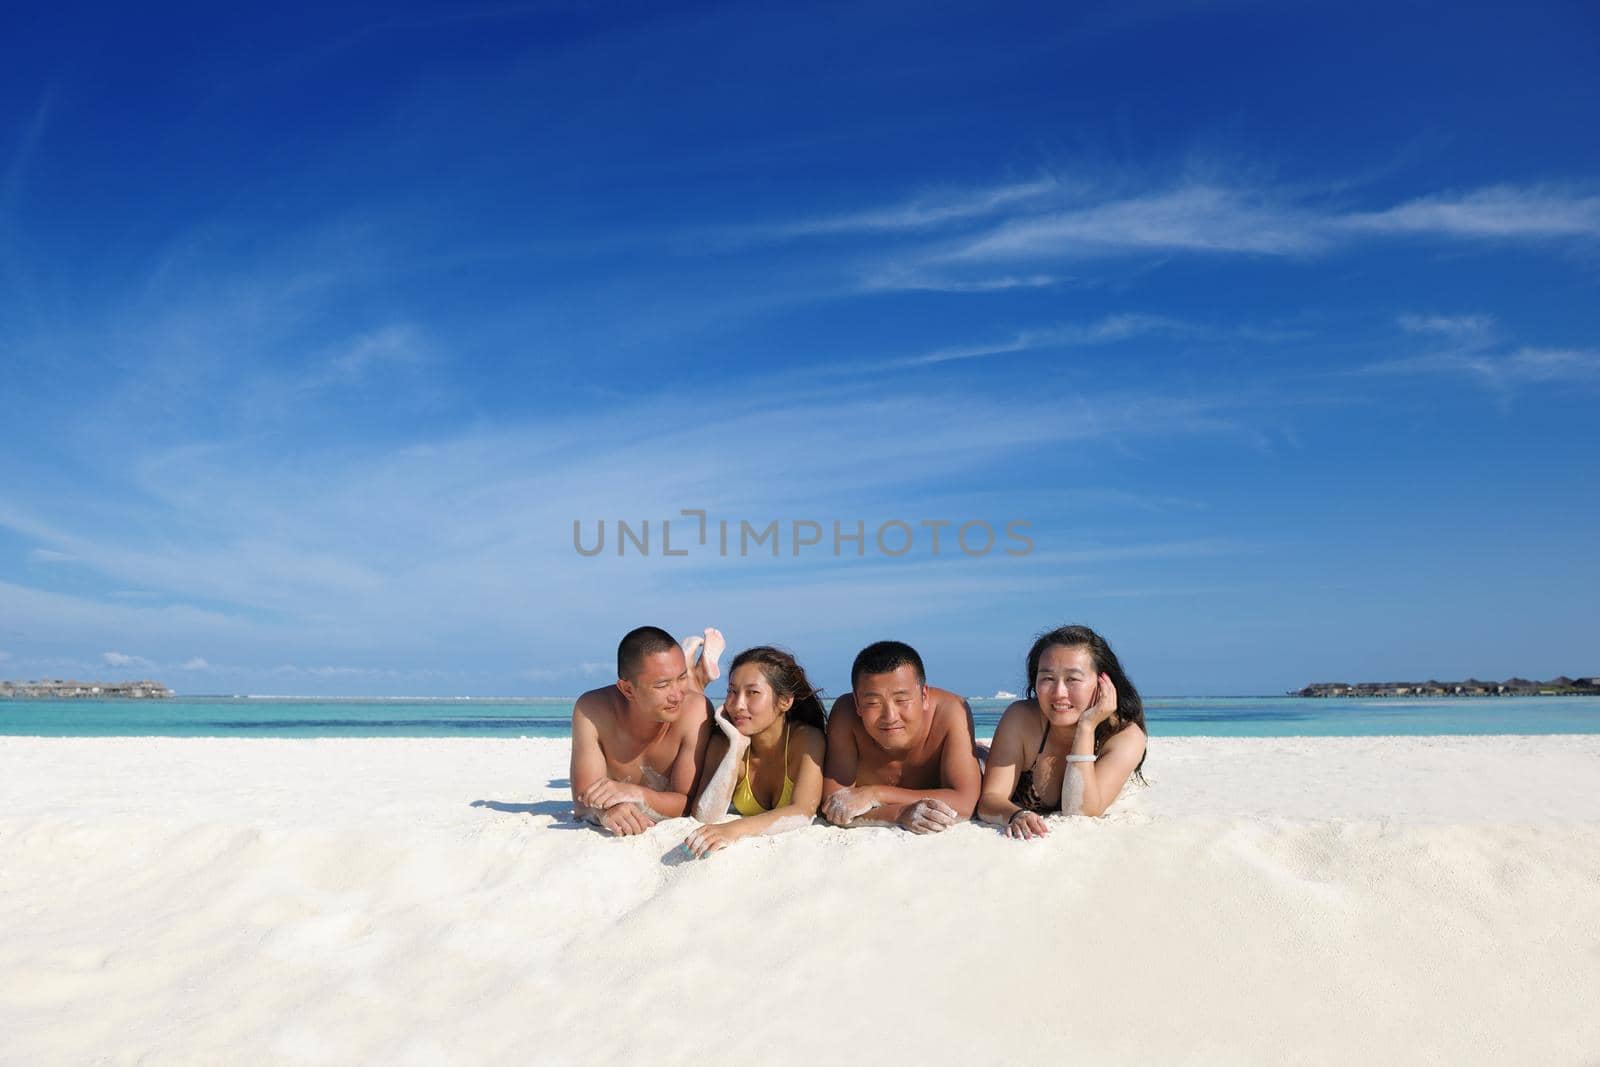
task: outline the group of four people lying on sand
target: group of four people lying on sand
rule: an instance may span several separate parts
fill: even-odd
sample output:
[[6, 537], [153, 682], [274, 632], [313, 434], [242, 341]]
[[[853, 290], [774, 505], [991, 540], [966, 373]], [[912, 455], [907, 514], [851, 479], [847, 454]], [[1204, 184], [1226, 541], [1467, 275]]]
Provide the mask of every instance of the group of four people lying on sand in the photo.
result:
[[927, 685], [922, 660], [913, 648], [899, 641], [880, 641], [860, 651], [852, 665], [852, 692], [839, 696], [825, 717], [820, 695], [791, 653], [767, 645], [746, 649], [730, 662], [724, 706], [715, 710], [703, 691], [716, 676], [725, 641], [715, 628], [680, 642], [663, 629], [643, 626], [625, 635], [617, 651], [617, 683], [583, 694], [573, 711], [571, 776], [575, 816], [621, 836], [640, 834], [658, 820], [690, 814], [702, 824], [684, 841], [700, 857], [750, 835], [775, 834], [809, 825], [818, 814], [839, 827], [897, 825], [917, 833], [936, 833], [975, 816], [1023, 840], [1048, 834], [1047, 813], [1101, 815], [1142, 766], [1146, 744], [1142, 701], [1106, 641], [1085, 626], [1065, 626], [1039, 636], [1027, 656], [1027, 696], [1006, 708], [981, 766], [969, 707], [959, 695]]

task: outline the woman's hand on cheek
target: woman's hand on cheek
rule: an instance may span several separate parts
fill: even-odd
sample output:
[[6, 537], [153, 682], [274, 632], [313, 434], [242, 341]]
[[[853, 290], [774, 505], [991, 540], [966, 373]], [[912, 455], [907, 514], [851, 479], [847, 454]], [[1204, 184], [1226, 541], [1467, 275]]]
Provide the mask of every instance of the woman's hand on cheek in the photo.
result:
[[1118, 710], [1117, 694], [1114, 684], [1108, 675], [1101, 673], [1096, 688], [1095, 701], [1085, 713], [1080, 721], [1082, 725], [1092, 728], [1109, 719]]

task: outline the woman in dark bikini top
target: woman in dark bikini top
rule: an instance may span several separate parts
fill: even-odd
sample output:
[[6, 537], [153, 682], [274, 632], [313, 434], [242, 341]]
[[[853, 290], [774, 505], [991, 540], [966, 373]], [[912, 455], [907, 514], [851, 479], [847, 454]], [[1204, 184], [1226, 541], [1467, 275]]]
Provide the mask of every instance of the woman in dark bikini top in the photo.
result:
[[1044, 757], [1044, 749], [1049, 737], [1049, 725], [1047, 721], [1039, 747], [1030, 766], [1019, 774], [1010, 798], [1013, 804], [1041, 815], [1059, 812], [1061, 808], [1059, 788], [1055, 790], [1056, 798], [1054, 803], [1046, 801], [1036, 789], [1034, 776], [1036, 767], [1047, 774], [1054, 768], [1048, 764], [1040, 768], [1041, 761], [1058, 761], [1059, 757]]
[[1036, 641], [1028, 656], [1028, 698], [1011, 705], [1001, 718], [992, 745], [977, 812], [978, 819], [1003, 826], [1008, 836], [1030, 838], [1049, 833], [1042, 815], [1056, 813], [1100, 815], [1111, 805], [1129, 778], [1142, 768], [1146, 739], [1141, 698], [1104, 639], [1087, 627], [1069, 626], [1046, 633]]

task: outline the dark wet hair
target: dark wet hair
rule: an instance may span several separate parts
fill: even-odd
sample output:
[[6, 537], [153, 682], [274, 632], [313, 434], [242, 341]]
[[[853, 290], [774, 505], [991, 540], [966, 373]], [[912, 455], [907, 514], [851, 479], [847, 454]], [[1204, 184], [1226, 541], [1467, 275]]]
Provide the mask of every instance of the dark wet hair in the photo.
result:
[[[1031, 700], [1036, 699], [1036, 678], [1043, 655], [1049, 647], [1086, 648], [1098, 674], [1103, 673], [1109, 676], [1117, 693], [1117, 710], [1113, 719], [1108, 719], [1096, 727], [1094, 745], [1097, 754], [1108, 739], [1131, 725], [1137, 725], [1148, 736], [1142, 699], [1114, 653], [1104, 638], [1088, 627], [1079, 625], [1066, 625], [1039, 635], [1030, 650], [1027, 660], [1026, 697]], [[1142, 767], [1144, 760], [1143, 755], [1133, 774], [1143, 783]]]
[[758, 665], [777, 696], [790, 696], [793, 702], [787, 713], [788, 719], [811, 726], [825, 733], [826, 723], [820, 690], [812, 685], [803, 669], [791, 653], [772, 646], [757, 646], [741, 652], [733, 659], [727, 671], [731, 682], [732, 671], [746, 664], [753, 663]]
[[627, 680], [633, 679], [642, 668], [644, 659], [654, 654], [679, 648], [679, 643], [670, 633], [658, 627], [644, 626], [635, 629], [626, 634], [619, 644], [617, 652], [617, 678]]
[[919, 684], [926, 684], [925, 670], [921, 657], [910, 645], [897, 641], [887, 640], [873, 643], [860, 651], [854, 661], [851, 674], [852, 688], [856, 686], [861, 676], [867, 674], [883, 674], [891, 672], [906, 664], [912, 665], [915, 669]]

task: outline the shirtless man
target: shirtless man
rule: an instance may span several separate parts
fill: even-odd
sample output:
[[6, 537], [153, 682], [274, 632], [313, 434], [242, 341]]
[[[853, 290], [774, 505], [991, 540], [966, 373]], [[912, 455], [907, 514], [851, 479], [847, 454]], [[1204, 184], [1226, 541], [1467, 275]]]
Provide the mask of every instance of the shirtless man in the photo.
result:
[[823, 816], [836, 826], [898, 825], [917, 833], [939, 832], [971, 816], [979, 794], [981, 774], [974, 747], [970, 710], [958, 695], [926, 685], [922, 660], [908, 644], [883, 640], [859, 652], [852, 669], [852, 692], [836, 699], [827, 723], [827, 746], [824, 769]]
[[[720, 632], [712, 628], [680, 645], [668, 632], [655, 627], [641, 627], [625, 635], [617, 650], [617, 683], [583, 694], [573, 712], [570, 776], [575, 816], [622, 836], [641, 834], [657, 820], [684, 815], [711, 734], [710, 705], [702, 690], [718, 673], [716, 661], [726, 644]], [[702, 644], [700, 659], [691, 671], [688, 660]]]

